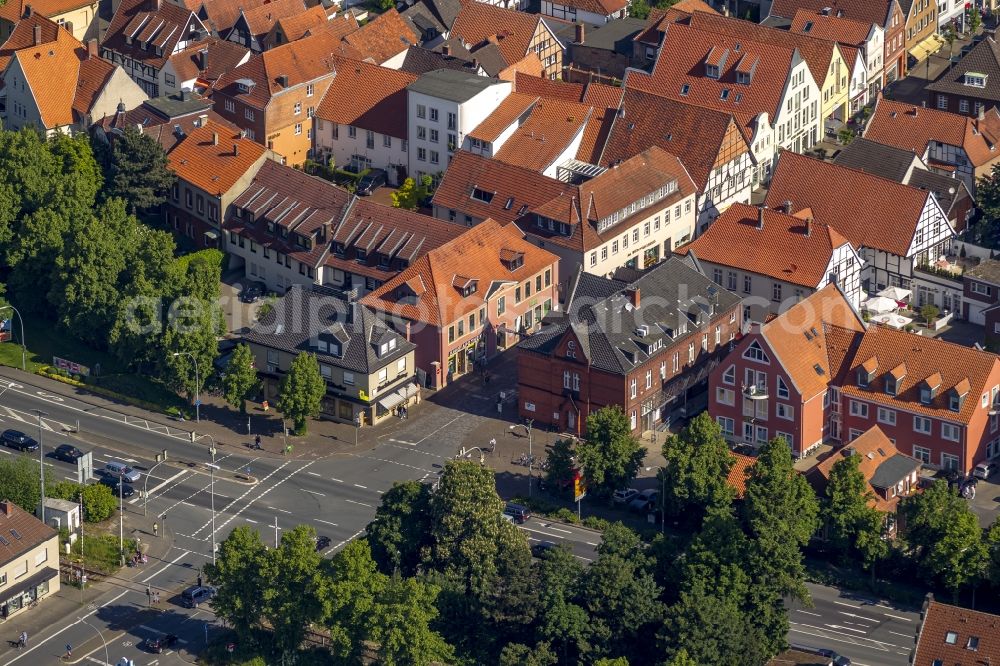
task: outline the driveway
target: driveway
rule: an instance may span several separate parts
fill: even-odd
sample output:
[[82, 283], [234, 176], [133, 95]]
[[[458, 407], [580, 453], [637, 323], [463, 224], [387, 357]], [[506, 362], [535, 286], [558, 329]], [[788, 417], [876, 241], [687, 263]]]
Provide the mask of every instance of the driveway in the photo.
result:
[[226, 323], [226, 329], [229, 334], [238, 335], [247, 332], [256, 321], [256, 310], [264, 300], [251, 304], [240, 302], [239, 295], [243, 289], [250, 281], [243, 273], [242, 268], [237, 271], [231, 271], [223, 276], [220, 288], [220, 306], [224, 314]]
[[993, 524], [1000, 515], [1000, 472], [992, 476], [988, 481], [980, 480], [976, 488], [976, 497], [970, 501], [970, 507], [977, 514], [981, 526], [985, 528]]

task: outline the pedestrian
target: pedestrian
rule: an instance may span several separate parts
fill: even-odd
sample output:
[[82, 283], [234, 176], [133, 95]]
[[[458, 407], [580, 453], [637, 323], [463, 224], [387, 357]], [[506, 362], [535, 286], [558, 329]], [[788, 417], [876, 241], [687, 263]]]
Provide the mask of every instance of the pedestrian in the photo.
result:
[[154, 591], [156, 592], [153, 592], [153, 602], [154, 604], [158, 604], [160, 600], [160, 594], [158, 591]]
[[265, 399], [262, 403], [262, 405], [263, 411], [268, 412], [269, 410], [269, 402]]
[[258, 433], [255, 437], [255, 449], [260, 450], [261, 448], [261, 437]]
[[203, 580], [201, 575], [200, 574], [197, 578], [197, 585], [198, 587], [202, 587], [203, 585]]
[[154, 522], [152, 528], [153, 526], [153, 531], [154, 537], [158, 536], [158, 523]]
[[147, 598], [151, 600], [151, 589], [149, 585], [147, 583], [146, 590]]
[[19, 648], [23, 648], [27, 646], [28, 635], [26, 631], [22, 631], [19, 638]]
[[65, 659], [72, 658], [72, 648], [71, 644], [67, 643], [66, 646], [66, 653], [64, 657]]

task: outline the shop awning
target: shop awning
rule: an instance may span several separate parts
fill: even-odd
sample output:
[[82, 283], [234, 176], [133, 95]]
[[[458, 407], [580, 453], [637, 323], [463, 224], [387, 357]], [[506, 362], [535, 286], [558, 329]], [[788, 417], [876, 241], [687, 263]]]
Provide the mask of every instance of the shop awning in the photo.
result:
[[6, 604], [8, 601], [41, 584], [55, 578], [60, 574], [58, 570], [47, 566], [44, 570], [34, 575], [29, 578], [14, 585], [0, 594], [0, 604]]
[[403, 402], [404, 398], [398, 391], [387, 395], [378, 400], [378, 404], [387, 410], [391, 410], [399, 404]]
[[944, 39], [939, 34], [932, 34], [921, 41], [908, 51], [909, 55], [919, 62], [924, 60], [932, 54], [940, 50], [945, 43]]

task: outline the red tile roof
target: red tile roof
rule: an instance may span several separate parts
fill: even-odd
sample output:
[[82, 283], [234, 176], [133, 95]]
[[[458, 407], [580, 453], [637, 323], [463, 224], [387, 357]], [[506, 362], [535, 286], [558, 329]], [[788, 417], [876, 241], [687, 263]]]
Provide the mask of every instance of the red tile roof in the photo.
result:
[[860, 471], [867, 482], [868, 505], [882, 512], [893, 512], [903, 496], [897, 495], [886, 500], [877, 489], [871, 485], [872, 478], [882, 464], [897, 456], [911, 460], [915, 469], [920, 468], [920, 462], [899, 451], [895, 445], [878, 426], [873, 426], [853, 440], [838, 452], [834, 452], [809, 471], [808, 475], [816, 475], [823, 480], [817, 484], [819, 492], [825, 492], [826, 484], [829, 480], [833, 466], [846, 455], [853, 455], [858, 458]]
[[774, 0], [771, 6], [770, 15], [784, 17], [789, 19], [793, 18], [798, 11], [803, 9], [819, 13], [827, 10], [835, 16], [839, 16], [869, 24], [876, 24], [883, 28], [887, 25], [891, 9], [896, 4], [895, 0]]
[[14, 51], [34, 45], [34, 28], [37, 26], [41, 28], [41, 44], [56, 41], [58, 30], [64, 30], [61, 26], [37, 12], [32, 12], [32, 14], [18, 21], [9, 37], [0, 47], [0, 77], [6, 68]]
[[[924, 608], [912, 662], [921, 666], [940, 663], [946, 666], [976, 666], [1000, 663], [1000, 615], [977, 611], [938, 602], [928, 595], [929, 599]], [[969, 642], [975, 638], [975, 646]]]
[[556, 0], [555, 4], [559, 4], [568, 7], [573, 7], [580, 11], [588, 12], [607, 17], [627, 7], [629, 4], [628, 0]]
[[[175, 50], [179, 41], [188, 41], [197, 30], [202, 30], [201, 37], [206, 36], [203, 22], [188, 9], [168, 1], [158, 0], [122, 0], [108, 28], [102, 47], [126, 55], [149, 66], [160, 68]], [[160, 48], [160, 52], [144, 49], [141, 43], [147, 43]], [[132, 37], [132, 44], [128, 43], [128, 37]]]
[[[238, 44], [212, 37], [195, 43], [171, 56], [168, 60], [172, 63], [178, 83], [198, 78], [210, 86], [224, 74], [246, 61], [250, 56], [250, 50]], [[208, 65], [207, 69], [202, 69], [202, 51], [207, 51]]]
[[987, 111], [982, 121], [962, 115], [893, 101], [880, 97], [876, 103], [874, 111], [863, 134], [864, 138], [923, 155], [927, 152], [928, 144], [932, 141], [963, 147], [972, 163], [978, 167], [986, 164], [1000, 157], [1000, 113], [995, 106]]
[[467, 136], [471, 138], [489, 142], [495, 141], [500, 135], [520, 118], [531, 110], [541, 98], [537, 96], [514, 92], [502, 100], [500, 105]]
[[734, 489], [737, 499], [741, 499], [745, 495], [746, 489], [746, 482], [749, 476], [751, 467], [756, 463], [756, 458], [738, 453], [731, 452], [730, 454], [733, 459], [727, 478], [727, 484]]
[[362, 55], [362, 59], [370, 59], [377, 64], [383, 63], [414, 45], [420, 45], [420, 38], [394, 8], [379, 15], [358, 30], [343, 37], [343, 41]]
[[582, 101], [586, 88], [585, 84], [560, 81], [529, 75], [518, 71], [515, 76], [514, 91], [529, 95], [577, 102]]
[[[483, 306], [493, 284], [511, 281], [521, 281], [557, 264], [558, 257], [526, 240], [516, 225], [503, 225], [493, 220], [487, 220], [468, 230], [458, 237], [429, 252], [397, 276], [360, 300], [364, 304], [379, 312], [386, 312], [414, 321], [439, 326], [445, 325]], [[464, 297], [452, 284], [457, 274], [479, 282], [480, 286], [472, 296]], [[503, 250], [513, 250], [524, 254], [523, 264], [512, 272], [499, 256]], [[410, 298], [401, 298], [397, 288], [406, 284], [416, 284], [421, 292], [414, 303]], [[558, 276], [553, 273], [552, 280], [556, 281]]]
[[[772, 118], [777, 116], [786, 82], [793, 62], [794, 49], [698, 29], [677, 23], [671, 24], [652, 74], [630, 69], [625, 78], [626, 87], [660, 95], [672, 99], [733, 114], [738, 120], [748, 138], [752, 135], [751, 125], [760, 113], [765, 112]], [[730, 55], [717, 80], [706, 76], [705, 59], [713, 51], [728, 50]], [[736, 84], [735, 68], [742, 59], [735, 54], [758, 61], [750, 84]], [[721, 98], [724, 90], [730, 91], [725, 102]]]
[[357, 21], [352, 14], [347, 14], [337, 17], [331, 17], [326, 9], [322, 4], [318, 4], [296, 15], [280, 18], [276, 22], [272, 31], [280, 30], [286, 41], [294, 41], [310, 34], [314, 34], [321, 30], [333, 29], [341, 31], [341, 37], [358, 29]]
[[[13, 563], [15, 559], [28, 553], [33, 549], [45, 542], [58, 536], [58, 532], [38, 519], [31, 513], [21, 508], [9, 500], [5, 499], [0, 502], [0, 530], [5, 536], [4, 542], [0, 542], [0, 560], [6, 565]], [[55, 554], [50, 552], [47, 566], [58, 569], [58, 561]], [[15, 530], [21, 537], [17, 538], [12, 536], [11, 530]]]
[[[434, 194], [433, 205], [465, 213], [479, 219], [492, 218], [503, 224], [514, 222], [538, 207], [563, 194], [570, 185], [543, 175], [534, 170], [501, 162], [464, 151], [457, 151], [453, 157], [450, 165]], [[493, 194], [489, 203], [471, 196], [475, 187]]]
[[57, 17], [70, 11], [94, 4], [92, 0], [8, 0], [0, 6], [0, 18], [15, 24], [24, 17], [29, 6], [33, 13], [38, 13], [49, 18]]
[[[732, 128], [738, 128], [734, 117], [730, 113], [696, 106], [634, 89], [625, 89], [621, 107], [624, 114], [614, 122], [600, 161], [604, 166], [626, 158], [654, 145], [681, 157], [683, 162], [699, 191], [703, 192], [718, 161], [727, 137], [733, 137]], [[750, 151], [744, 135], [740, 133], [737, 140], [742, 144], [729, 152], [734, 157]]]
[[228, 192], [267, 151], [264, 147], [223, 125], [208, 121], [201, 127], [192, 130], [168, 155], [169, 166], [180, 178], [211, 195], [221, 195]]
[[[730, 267], [813, 289], [826, 280], [829, 263], [836, 249], [849, 243], [839, 232], [825, 224], [809, 221], [802, 216], [793, 216], [774, 210], [737, 203], [728, 208], [697, 239], [675, 251], [680, 254], [692, 254], [699, 260]], [[763, 225], [759, 225], [759, 215], [763, 215]]]
[[796, 154], [790, 151], [783, 151], [777, 161], [765, 202], [768, 207], [775, 208], [790, 200], [793, 212], [811, 207], [816, 220], [834, 226], [857, 248], [866, 247], [880, 250], [900, 256], [907, 256], [918, 224], [930, 193], [864, 172]]
[[356, 127], [403, 139], [407, 139], [407, 126], [406, 87], [419, 77], [415, 75], [364, 62], [345, 59], [338, 60], [337, 74], [328, 89], [316, 112], [317, 117], [332, 122]]
[[540, 16], [512, 10], [480, 2], [475, 1], [464, 3], [451, 29], [451, 37], [460, 37], [473, 51], [488, 40], [496, 44], [507, 66], [517, 63], [527, 54], [530, 43], [542, 19]]
[[551, 166], [560, 155], [576, 140], [582, 141], [582, 135], [587, 124], [592, 120], [593, 108], [583, 104], [559, 100], [539, 100], [533, 107], [529, 116], [495, 154], [495, 158], [501, 161], [542, 171]]
[[260, 39], [269, 32], [277, 21], [283, 18], [287, 18], [301, 14], [307, 10], [303, 0], [272, 0], [268, 2], [254, 7], [242, 9], [241, 13], [254, 38]]
[[[816, 38], [832, 40], [842, 44], [857, 46], [863, 46], [866, 42], [871, 29], [871, 23], [833, 15], [823, 15], [807, 9], [799, 9], [794, 15], [790, 28], [793, 33], [806, 34]], [[807, 31], [806, 26], [812, 24]]]

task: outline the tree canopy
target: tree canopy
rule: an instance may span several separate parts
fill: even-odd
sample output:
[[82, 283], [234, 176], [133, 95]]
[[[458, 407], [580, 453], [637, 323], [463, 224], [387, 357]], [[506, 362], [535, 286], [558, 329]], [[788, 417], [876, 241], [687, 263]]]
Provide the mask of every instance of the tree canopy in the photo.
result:
[[306, 434], [308, 419], [319, 415], [323, 398], [326, 393], [326, 383], [321, 374], [315, 354], [309, 353], [300, 353], [293, 360], [288, 372], [282, 377], [279, 387], [279, 396], [275, 406], [284, 416], [293, 420], [295, 434], [300, 435]]
[[578, 461], [590, 491], [599, 494], [609, 495], [616, 490], [626, 487], [635, 478], [646, 454], [646, 450], [632, 434], [632, 430], [627, 416], [619, 406], [604, 407], [587, 417], [587, 439], [576, 447]]
[[727, 475], [734, 461], [719, 426], [706, 411], [697, 416], [678, 434], [669, 436], [662, 450], [666, 463], [663, 470], [665, 495], [662, 499], [663, 505], [672, 516], [683, 518], [686, 524], [698, 527], [705, 512], [713, 508], [728, 506], [733, 501], [734, 491], [727, 483]]

